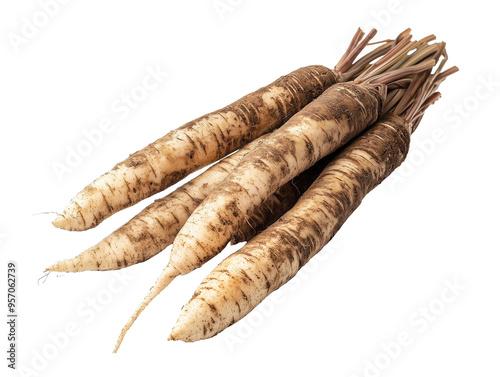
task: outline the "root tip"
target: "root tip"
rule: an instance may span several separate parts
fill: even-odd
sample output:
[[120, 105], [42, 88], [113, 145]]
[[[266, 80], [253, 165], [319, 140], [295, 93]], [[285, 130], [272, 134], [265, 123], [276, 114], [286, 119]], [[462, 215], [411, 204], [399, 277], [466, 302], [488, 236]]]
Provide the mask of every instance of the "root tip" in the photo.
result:
[[68, 263], [65, 261], [61, 261], [52, 265], [45, 269], [45, 271], [56, 272], [76, 272], [77, 270], [78, 269], [72, 268], [70, 268]]
[[65, 217], [61, 214], [57, 214], [56, 218], [52, 221], [52, 225], [57, 228], [63, 229], [63, 223], [65, 219]]

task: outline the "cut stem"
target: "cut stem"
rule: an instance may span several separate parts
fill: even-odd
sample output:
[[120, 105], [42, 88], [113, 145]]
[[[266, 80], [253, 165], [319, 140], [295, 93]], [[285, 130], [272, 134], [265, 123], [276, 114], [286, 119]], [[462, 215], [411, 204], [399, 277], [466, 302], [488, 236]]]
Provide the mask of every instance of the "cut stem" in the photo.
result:
[[364, 39], [360, 41], [360, 40], [364, 33], [359, 29], [352, 41], [346, 52], [339, 63], [334, 69], [336, 72], [342, 73], [347, 70], [347, 68], [351, 66], [356, 58], [367, 45], [371, 39], [375, 36], [377, 32], [376, 29], [372, 29]]

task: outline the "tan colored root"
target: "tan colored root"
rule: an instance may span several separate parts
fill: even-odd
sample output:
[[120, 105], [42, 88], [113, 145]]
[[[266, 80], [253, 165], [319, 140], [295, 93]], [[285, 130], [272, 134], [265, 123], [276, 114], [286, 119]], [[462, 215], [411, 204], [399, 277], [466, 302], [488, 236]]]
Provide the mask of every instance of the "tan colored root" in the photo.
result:
[[150, 291], [141, 304], [134, 313], [123, 328], [112, 353], [116, 353], [120, 346], [126, 334], [135, 321], [138, 317], [151, 301], [173, 281], [173, 279], [179, 275], [179, 272], [175, 270], [172, 266], [168, 265], [164, 270]]
[[348, 146], [329, 164], [318, 178], [299, 200], [296, 205], [279, 220], [244, 246], [241, 250], [229, 256], [206, 277], [195, 292], [192, 298], [183, 308], [169, 339], [189, 342], [210, 338], [242, 318], [257, 306], [264, 298], [291, 279], [307, 261], [323, 248], [362, 201], [363, 197], [387, 177], [404, 159], [408, 151], [410, 138], [410, 125], [399, 117], [389, 117], [373, 126]]
[[193, 213], [181, 230], [174, 241], [170, 258], [183, 273], [187, 273], [197, 268], [216, 255], [223, 249], [243, 223], [273, 192], [297, 175], [312, 166], [320, 159], [331, 153], [349, 141], [377, 120], [383, 101], [377, 89], [360, 84], [345, 83], [334, 85], [315, 101], [306, 107], [286, 124], [263, 141], [261, 145], [248, 154], [223, 182], [204, 201]]
[[[241, 250], [225, 259], [201, 284], [191, 299], [182, 309], [181, 314], [168, 340], [195, 341], [213, 336], [244, 317], [266, 297], [293, 277], [333, 236], [362, 201], [363, 197], [394, 171], [402, 162], [408, 153], [410, 136], [420, 121], [426, 109], [439, 98], [438, 88], [444, 79], [459, 70], [453, 67], [441, 73], [446, 57], [444, 46], [436, 51], [436, 62], [439, 55], [444, 54], [445, 58], [434, 74], [424, 71], [414, 76], [407, 89], [397, 89], [388, 95], [393, 99], [399, 98], [401, 102], [401, 116], [388, 115], [357, 138], [338, 154], [309, 189], [304, 194], [295, 206], [275, 223], [248, 243]], [[395, 109], [399, 108], [396, 102]]]
[[46, 270], [53, 271], [68, 272], [115, 270], [143, 262], [156, 255], [172, 243], [178, 232], [195, 209], [205, 198], [229, 173], [249, 151], [258, 146], [265, 136], [261, 136], [235, 153], [225, 158], [212, 166], [204, 172], [165, 197], [157, 200], [143, 210], [128, 222], [102, 240], [94, 246], [86, 250], [77, 256], [57, 263]]
[[[350, 98], [353, 102], [349, 105], [341, 100], [336, 101], [331, 98], [333, 92], [329, 92], [325, 97], [330, 97], [325, 106], [321, 106], [321, 101], [317, 100], [309, 105], [312, 108], [307, 108], [302, 111], [301, 116], [310, 117], [313, 123], [318, 122], [330, 121], [337, 126], [344, 127], [347, 119], [351, 122], [350, 127], [353, 127], [340, 140], [334, 141], [335, 148], [346, 143], [351, 138], [376, 120], [385, 96], [384, 84], [370, 85], [355, 85], [341, 84], [334, 90], [345, 91], [346, 98]], [[198, 233], [193, 231], [193, 234], [184, 234], [176, 247], [180, 234], [174, 242], [174, 247], [171, 256], [170, 264], [175, 267], [178, 272], [182, 274], [188, 273], [193, 269], [198, 267], [211, 258], [218, 250], [215, 249], [221, 245], [212, 249], [214, 238], [209, 237], [201, 240]], [[295, 148], [295, 150], [300, 151], [297, 155], [286, 157], [294, 157], [302, 166], [292, 173], [286, 169], [276, 169], [281, 172], [280, 180], [276, 180], [273, 186], [269, 187], [269, 193], [260, 198], [266, 198], [288, 179], [289, 179], [308, 167], [311, 166], [320, 158], [331, 152], [332, 150], [327, 151], [321, 150], [323, 143], [317, 143], [306, 140], [307, 148]], [[235, 202], [224, 203], [223, 196], [212, 194], [216, 203], [224, 206], [224, 211], [223, 216], [217, 218], [218, 222], [209, 220], [209, 228], [216, 234], [224, 233], [224, 237], [227, 236], [225, 227], [231, 222], [230, 218], [225, 215], [231, 214], [236, 217], [247, 218], [251, 211], [251, 206], [248, 207], [248, 211], [242, 211]], [[271, 143], [272, 148], [267, 150], [267, 154], [256, 154], [253, 158], [257, 161], [259, 166], [263, 166], [272, 160], [278, 161], [279, 151], [286, 151], [290, 149], [285, 145], [275, 145]], [[285, 136], [294, 136], [301, 134], [307, 134], [306, 121], [303, 126], [296, 129], [297, 133], [293, 132], [289, 135], [282, 136], [281, 129], [273, 134], [273, 138], [277, 135], [276, 139], [287, 140], [293, 139]], [[414, 71], [409, 67], [404, 67], [399, 70], [397, 78], [401, 80], [409, 75], [418, 72], [428, 67], [428, 65], [423, 65]], [[240, 195], [236, 195], [238, 201], [245, 200], [245, 195], [251, 193], [255, 194], [255, 190], [260, 184], [258, 175], [252, 175], [253, 178], [257, 178], [254, 184], [249, 191], [242, 190]], [[188, 248], [183, 250], [183, 242], [193, 242], [202, 248], [200, 253], [194, 252]], [[323, 124], [320, 128], [326, 135], [327, 141], [335, 140], [335, 136], [328, 134], [329, 127], [323, 127]], [[377, 68], [377, 74], [382, 75], [388, 70], [391, 65], [387, 64]], [[364, 113], [363, 125], [359, 127], [357, 117], [360, 113]], [[402, 42], [406, 42], [406, 36], [398, 39], [398, 43]], [[340, 111], [331, 110], [331, 106], [339, 106]], [[358, 66], [361, 72], [370, 67], [364, 67]], [[255, 201], [257, 206], [262, 203], [262, 199]], [[185, 254], [180, 254], [178, 250], [189, 251]], [[399, 58], [399, 54], [393, 54], [395, 58]], [[361, 98], [366, 95], [372, 99]], [[324, 112], [332, 112], [325, 116]], [[345, 130], [340, 130], [341, 134], [345, 133]], [[283, 160], [287, 160], [285, 156], [281, 156]], [[391, 80], [385, 79], [385, 84]], [[273, 181], [272, 177], [266, 177], [271, 179], [267, 181]], [[195, 219], [193, 221], [195, 224], [199, 219]], [[305, 150], [310, 151], [303, 155]], [[400, 49], [402, 51], [406, 54], [406, 50]], [[365, 89], [370, 94], [364, 93]], [[315, 108], [313, 104], [320, 106]], [[354, 109], [355, 107], [357, 111], [350, 111]], [[380, 79], [384, 79], [383, 75]], [[318, 154], [318, 146], [320, 150]]]
[[65, 230], [80, 231], [94, 227], [111, 215], [165, 189], [198, 169], [211, 163], [234, 151], [257, 137], [275, 129], [317, 97], [327, 88], [335, 83], [352, 79], [369, 67], [371, 62], [389, 51], [400, 38], [395, 41], [389, 41], [354, 62], [376, 33], [374, 29], [363, 39], [364, 32], [358, 30], [349, 48], [334, 70], [319, 65], [302, 68], [280, 78], [273, 83], [250, 94], [224, 108], [199, 118], [169, 133], [143, 149], [135, 153], [87, 186], [71, 200], [53, 222], [54, 226]]
[[244, 222], [239, 230], [235, 234], [231, 240], [231, 244], [236, 244], [240, 242], [249, 241], [254, 237], [260, 233], [277, 220], [293, 206], [301, 196], [324, 169], [333, 156], [333, 154], [323, 159], [310, 168], [291, 180], [281, 187], [266, 200], [261, 206], [257, 208], [251, 216]]
[[273, 83], [250, 94], [222, 109], [199, 118], [169, 133], [131, 156], [97, 179], [74, 197], [59, 216], [53, 222], [54, 226], [68, 230], [84, 230], [94, 227], [111, 215], [165, 189], [198, 169], [218, 160], [258, 137], [278, 127], [307, 104], [316, 98], [327, 88], [336, 82], [336, 75], [328, 68], [321, 66], [311, 66], [302, 68], [280, 78]]
[[[434, 54], [422, 62], [420, 55], [416, 66], [408, 66], [404, 65], [410, 51], [416, 46], [421, 48], [421, 44], [412, 41], [409, 34], [381, 59], [375, 63], [353, 83], [337, 84], [328, 89], [316, 100], [307, 106], [267, 139], [257, 148], [247, 155], [225, 180], [193, 213], [174, 240], [171, 257], [176, 260], [176, 265], [186, 273], [200, 266], [220, 252], [257, 208], [274, 192], [289, 180], [346, 143], [376, 121], [381, 112], [377, 107], [383, 103], [388, 85], [409, 85], [416, 74], [427, 70], [435, 64]], [[389, 68], [402, 61], [403, 66], [393, 71]]]

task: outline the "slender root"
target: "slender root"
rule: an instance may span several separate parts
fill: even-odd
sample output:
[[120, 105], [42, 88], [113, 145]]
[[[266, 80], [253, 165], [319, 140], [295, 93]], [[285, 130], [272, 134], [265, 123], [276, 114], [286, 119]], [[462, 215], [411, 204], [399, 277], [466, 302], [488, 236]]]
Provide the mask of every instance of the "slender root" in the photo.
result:
[[152, 300], [172, 282], [174, 278], [181, 274], [178, 271], [169, 265], [167, 265], [153, 287], [151, 287], [150, 291], [141, 304], [130, 318], [126, 324], [123, 328], [112, 353], [116, 353], [122, 342], [127, 332], [131, 327], [135, 321], [142, 312]]

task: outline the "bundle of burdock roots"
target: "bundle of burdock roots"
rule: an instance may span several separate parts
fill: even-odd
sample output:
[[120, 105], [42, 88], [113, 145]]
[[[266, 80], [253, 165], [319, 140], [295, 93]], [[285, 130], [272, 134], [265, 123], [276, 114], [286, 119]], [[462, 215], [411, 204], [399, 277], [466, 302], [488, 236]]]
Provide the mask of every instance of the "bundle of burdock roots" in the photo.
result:
[[443, 71], [447, 56], [444, 43], [432, 43], [434, 35], [414, 41], [408, 28], [393, 40], [370, 43], [377, 31], [373, 30], [366, 36], [359, 29], [334, 70], [320, 65], [301, 68], [219, 110], [201, 117], [174, 130], [128, 158], [94, 181], [74, 197], [53, 223], [58, 228], [81, 231], [94, 227], [113, 214], [167, 188], [198, 169], [218, 161], [208, 169], [171, 193], [151, 204], [128, 222], [97, 244], [73, 258], [54, 264], [47, 271], [115, 270], [148, 260], [173, 243], [169, 262], [147, 296], [125, 326], [115, 348], [116, 352], [125, 334], [144, 309], [175, 277], [193, 271], [218, 254], [229, 243], [247, 242], [242, 248], [225, 259], [204, 279], [182, 311], [169, 339], [190, 342], [212, 337], [244, 317], [271, 293], [287, 282], [317, 253], [326, 245], [367, 194], [393, 172], [403, 161], [408, 153], [411, 136], [419, 124], [426, 109], [441, 96], [436, 90], [446, 77], [457, 71], [456, 67]]

